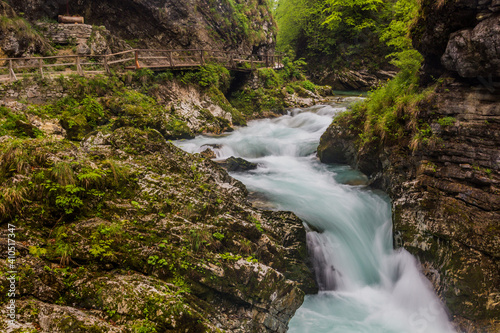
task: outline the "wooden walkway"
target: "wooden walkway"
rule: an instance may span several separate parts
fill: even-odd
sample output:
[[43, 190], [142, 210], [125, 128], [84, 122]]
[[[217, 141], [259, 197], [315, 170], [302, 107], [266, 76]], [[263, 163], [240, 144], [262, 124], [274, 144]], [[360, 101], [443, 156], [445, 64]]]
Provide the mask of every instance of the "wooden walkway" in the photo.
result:
[[197, 49], [173, 50], [134, 49], [112, 54], [96, 56], [79, 55], [23, 58], [0, 58], [0, 83], [11, 82], [20, 78], [33, 76], [50, 77], [74, 74], [82, 75], [89, 74], [110, 74], [112, 70], [120, 72], [127, 70], [150, 69], [155, 71], [187, 69], [203, 66], [208, 63], [215, 63], [235, 71], [251, 71], [261, 68], [268, 68], [279, 69], [283, 68], [283, 55], [279, 54], [254, 55], [234, 53], [223, 51]]

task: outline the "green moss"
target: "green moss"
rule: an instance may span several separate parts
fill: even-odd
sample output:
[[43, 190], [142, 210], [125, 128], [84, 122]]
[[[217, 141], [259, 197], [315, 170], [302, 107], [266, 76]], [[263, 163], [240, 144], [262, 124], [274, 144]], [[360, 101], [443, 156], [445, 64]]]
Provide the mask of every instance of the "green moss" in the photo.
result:
[[455, 124], [457, 120], [453, 117], [445, 117], [437, 120], [437, 121], [442, 127], [446, 127], [451, 126]]

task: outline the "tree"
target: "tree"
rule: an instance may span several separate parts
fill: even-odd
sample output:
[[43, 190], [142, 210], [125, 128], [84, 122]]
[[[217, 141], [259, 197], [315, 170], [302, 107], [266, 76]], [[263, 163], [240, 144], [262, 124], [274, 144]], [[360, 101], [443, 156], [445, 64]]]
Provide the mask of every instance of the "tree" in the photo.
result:
[[376, 14], [385, 7], [384, 1], [380, 0], [326, 0], [327, 7], [326, 10], [329, 14], [324, 23], [335, 27], [341, 24], [352, 26], [355, 30], [360, 31], [366, 28], [373, 28], [377, 27], [378, 19], [377, 21], [378, 16]]

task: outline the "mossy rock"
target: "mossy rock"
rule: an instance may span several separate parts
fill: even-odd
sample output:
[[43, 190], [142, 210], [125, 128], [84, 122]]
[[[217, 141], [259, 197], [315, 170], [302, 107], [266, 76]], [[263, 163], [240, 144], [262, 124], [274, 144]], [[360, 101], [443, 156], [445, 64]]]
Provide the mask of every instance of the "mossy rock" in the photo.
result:
[[115, 130], [109, 138], [110, 143], [116, 148], [132, 154], [137, 154], [141, 152], [153, 152], [158, 151], [166, 144], [165, 139], [158, 131], [149, 129], [145, 130], [144, 131], [133, 127], [122, 127]]
[[73, 115], [68, 112], [63, 112], [60, 122], [61, 126], [66, 130], [66, 135], [67, 139], [71, 140], [80, 141], [88, 134], [93, 130], [92, 126], [88, 122], [84, 115], [81, 114]]

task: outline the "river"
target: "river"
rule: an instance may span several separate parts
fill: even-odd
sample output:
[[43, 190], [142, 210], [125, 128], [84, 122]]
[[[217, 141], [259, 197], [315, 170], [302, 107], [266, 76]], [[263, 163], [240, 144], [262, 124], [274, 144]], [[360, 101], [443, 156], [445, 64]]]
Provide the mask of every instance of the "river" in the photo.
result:
[[236, 156], [258, 164], [258, 169], [245, 173], [230, 174], [244, 183], [249, 190], [264, 196], [275, 209], [293, 211], [305, 222], [308, 229], [308, 247], [313, 260], [320, 291], [317, 295], [308, 295], [288, 326], [291, 333], [403, 333], [441, 333], [454, 332], [449, 323], [446, 312], [432, 290], [430, 284], [420, 272], [415, 258], [403, 249], [394, 250], [392, 240], [392, 221], [390, 200], [384, 193], [373, 190], [363, 185], [364, 176], [347, 166], [320, 164], [315, 153], [320, 138], [331, 122], [333, 115], [342, 111], [356, 98], [348, 97], [343, 104], [320, 105], [305, 109], [293, 109], [286, 115], [279, 118], [253, 121], [229, 134], [221, 137], [200, 136], [192, 140], [179, 142], [179, 146], [188, 152], [199, 152], [207, 148], [207, 144], [220, 144], [220, 149], [215, 149], [218, 159]]

